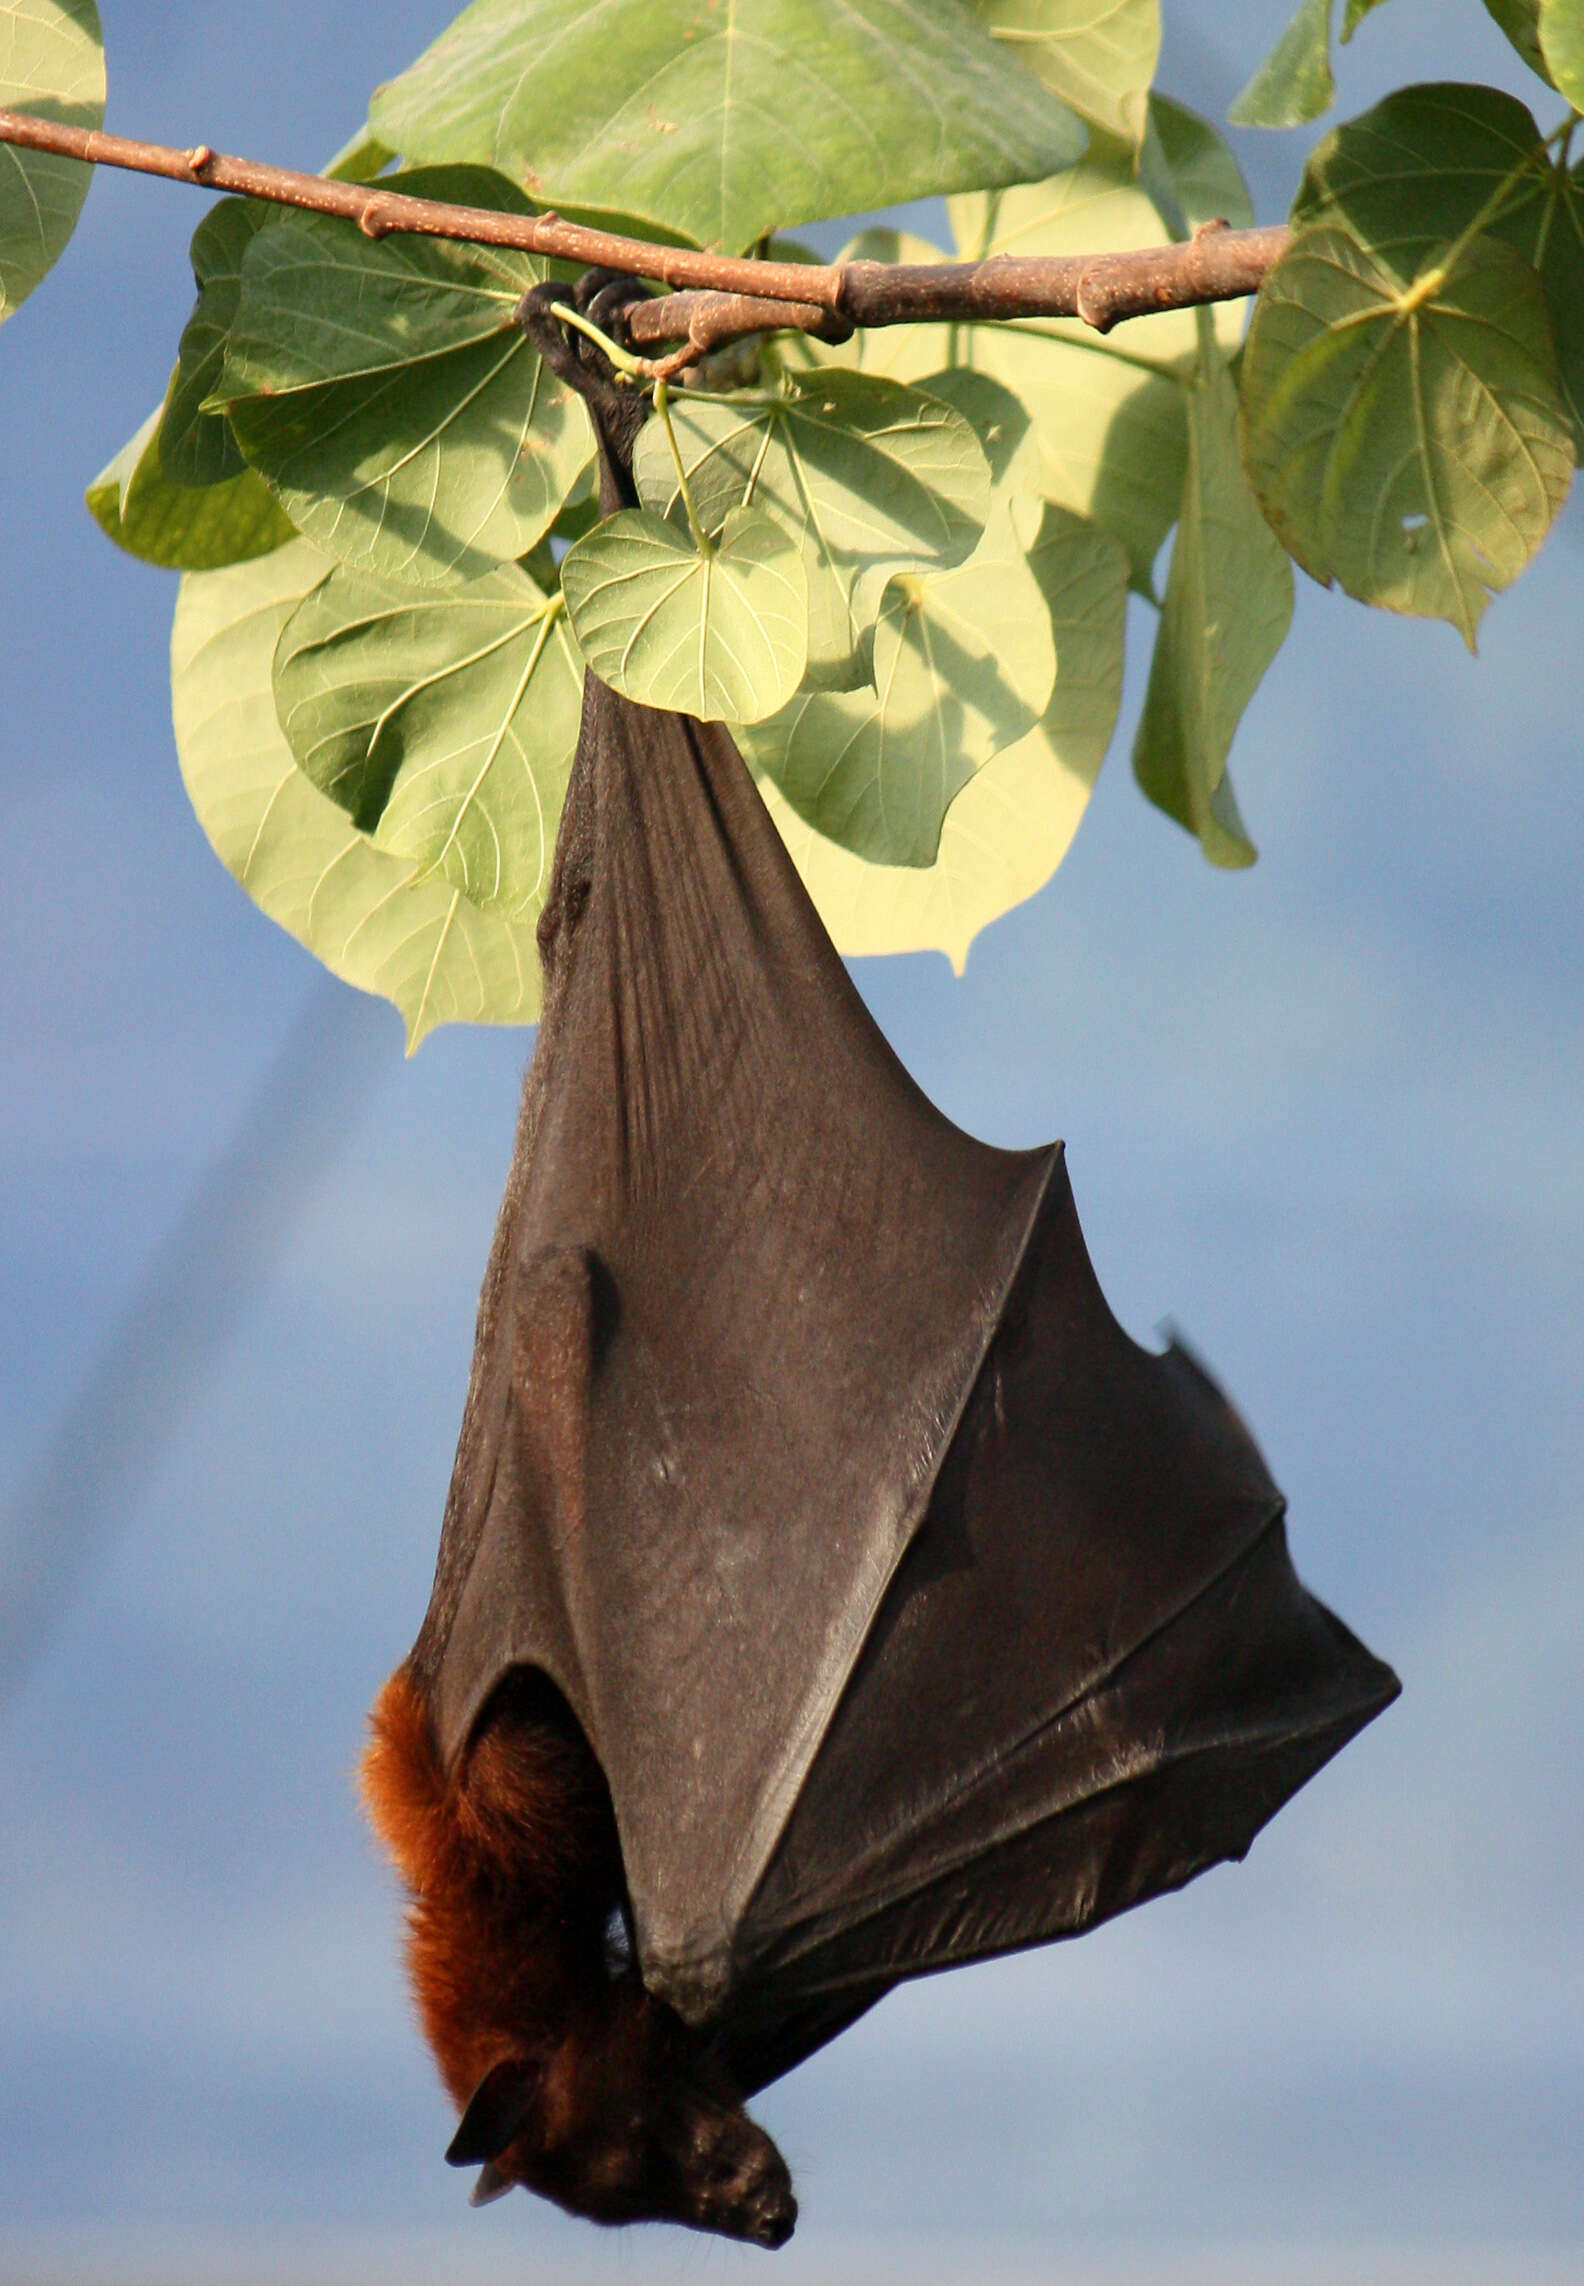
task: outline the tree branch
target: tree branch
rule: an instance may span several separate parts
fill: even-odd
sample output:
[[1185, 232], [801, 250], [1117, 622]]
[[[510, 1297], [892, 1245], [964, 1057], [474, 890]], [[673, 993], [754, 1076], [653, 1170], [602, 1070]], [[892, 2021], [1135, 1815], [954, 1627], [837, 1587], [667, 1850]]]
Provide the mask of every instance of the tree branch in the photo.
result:
[[661, 363], [673, 370], [744, 333], [790, 326], [839, 341], [854, 329], [922, 321], [1006, 321], [1035, 317], [1077, 317], [1101, 333], [1129, 317], [1243, 296], [1254, 291], [1285, 250], [1292, 234], [1284, 225], [1234, 231], [1221, 222], [1204, 225], [1188, 242], [1130, 252], [1057, 257], [996, 256], [980, 263], [815, 265], [757, 260], [660, 245], [565, 221], [553, 213], [525, 216], [416, 198], [369, 184], [347, 183], [218, 154], [205, 144], [186, 150], [121, 138], [0, 108], [0, 142], [351, 220], [371, 239], [401, 233], [483, 244], [625, 272], [677, 290], [628, 311], [628, 334], [637, 347], [681, 340], [685, 348]]

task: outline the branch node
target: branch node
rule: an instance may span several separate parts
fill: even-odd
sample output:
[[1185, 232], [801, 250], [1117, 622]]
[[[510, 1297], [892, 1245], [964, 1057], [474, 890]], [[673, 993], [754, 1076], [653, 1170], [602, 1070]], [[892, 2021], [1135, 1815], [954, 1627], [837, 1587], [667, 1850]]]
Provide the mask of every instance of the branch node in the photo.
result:
[[1227, 217], [1216, 217], [1200, 221], [1194, 228], [1191, 235], [1192, 242], [1197, 243], [1211, 235], [1227, 232], [1231, 227]]
[[1117, 321], [1114, 297], [1103, 276], [1087, 269], [1079, 277], [1074, 296], [1075, 314], [1098, 333], [1104, 334], [1110, 331]]
[[362, 234], [372, 240], [380, 240], [395, 227], [391, 220], [387, 202], [377, 197], [370, 200], [363, 208], [358, 217], [358, 227]]
[[188, 169], [195, 181], [203, 183], [215, 162], [216, 154], [208, 144], [200, 144], [187, 151], [186, 158]]

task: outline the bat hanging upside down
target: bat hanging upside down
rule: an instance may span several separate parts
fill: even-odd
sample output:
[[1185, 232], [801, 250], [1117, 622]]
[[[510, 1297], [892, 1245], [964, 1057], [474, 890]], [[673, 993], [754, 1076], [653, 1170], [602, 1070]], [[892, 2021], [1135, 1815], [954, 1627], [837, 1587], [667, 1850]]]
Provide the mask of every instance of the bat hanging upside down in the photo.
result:
[[[520, 2182], [596, 2220], [668, 2219], [775, 2247], [797, 2215], [785, 2163], [741, 2106], [906, 1978], [1079, 1932], [1244, 1851], [1279, 1806], [1397, 1694], [1396, 1678], [1301, 1586], [1287, 1553], [1283, 1502], [1237, 1413], [1183, 1348], [1147, 1353], [1111, 1317], [1082, 1242], [1061, 1146], [1007, 1153], [967, 1137], [920, 1094], [869, 1017], [725, 728], [633, 705], [590, 676], [541, 935], [545, 1006], [480, 1308], [473, 1368], [427, 1618], [377, 1705], [363, 1780], [372, 1815], [411, 1891], [410, 1960], [421, 2016], [462, 2121], [448, 2156], [483, 2167], [476, 2198]], [[548, 313], [542, 293], [521, 315], [550, 367], [586, 397], [600, 439], [603, 513], [631, 503], [630, 449], [642, 408]]]

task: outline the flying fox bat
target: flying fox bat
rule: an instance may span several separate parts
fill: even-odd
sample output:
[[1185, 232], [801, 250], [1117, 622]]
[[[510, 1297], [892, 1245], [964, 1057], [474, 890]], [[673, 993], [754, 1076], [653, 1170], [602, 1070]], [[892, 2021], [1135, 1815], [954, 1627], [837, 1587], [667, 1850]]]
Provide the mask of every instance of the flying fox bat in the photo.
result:
[[[1243, 1852], [1284, 1800], [1397, 1694], [1396, 1678], [1300, 1585], [1286, 1551], [1282, 1499], [1236, 1412], [1182, 1347], [1148, 1354], [1111, 1317], [1084, 1249], [1061, 1147], [1003, 1152], [960, 1132], [913, 1085], [854, 990], [726, 729], [628, 702], [591, 676], [541, 936], [545, 1005], [479, 1315], [472, 1374], [428, 1617], [377, 1706], [364, 1784], [374, 1818], [412, 1890], [411, 1965], [423, 2020], [462, 2120], [448, 2157], [482, 2166], [476, 2198], [522, 2183], [600, 2221], [664, 2217], [777, 2246], [796, 2219], [787, 2167], [742, 2103], [851, 2023], [901, 1979], [1075, 1933]], [[629, 500], [633, 405], [538, 306], [523, 321], [595, 416], [606, 510]]]

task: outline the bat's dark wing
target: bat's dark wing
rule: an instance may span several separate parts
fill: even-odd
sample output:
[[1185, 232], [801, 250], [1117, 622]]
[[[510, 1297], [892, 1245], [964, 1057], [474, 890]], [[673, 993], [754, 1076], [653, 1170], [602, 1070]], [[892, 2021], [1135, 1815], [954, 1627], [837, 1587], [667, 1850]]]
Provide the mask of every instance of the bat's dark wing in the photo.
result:
[[1300, 1589], [1284, 1554], [1280, 1498], [1237, 1418], [1183, 1353], [1143, 1353], [1111, 1319], [1084, 1253], [1059, 1148], [1005, 1154], [964, 1136], [912, 1084], [865, 1011], [725, 730], [620, 700], [591, 676], [546, 923], [546, 1007], [491, 1265], [432, 1604], [416, 1649], [448, 1758], [458, 1754], [493, 1687], [516, 1664], [543, 1667], [576, 1710], [611, 1784], [645, 1978], [694, 2023], [713, 2025], [756, 2085], [819, 2045], [900, 1976], [1074, 1930], [1241, 1850], [1285, 1796], [1394, 1693], [1394, 1679]]
[[1398, 1693], [1397, 1678], [1301, 1586], [1288, 1557], [1281, 1499], [1240, 1419], [1185, 1349], [1146, 1354], [1118, 1328], [1094, 1279], [1062, 1168], [1051, 1182], [1017, 1282], [923, 1523], [896, 1573], [779, 1847], [739, 1929], [730, 2050], [750, 2091], [787, 2069], [898, 1979], [1080, 1931], [1246, 1849], [1279, 1806]]
[[443, 1750], [454, 1754], [503, 1671], [525, 1661], [545, 1668], [577, 1712], [610, 1780], [645, 1973], [693, 2019], [713, 2014], [730, 1994], [738, 1929], [795, 1805], [897, 1564], [920, 1520], [1012, 1285], [1057, 1155], [989, 1150], [945, 1121], [908, 1078], [861, 1003], [726, 732], [622, 701], [590, 677], [563, 852], [552, 983], [491, 1287], [426, 1644]]

